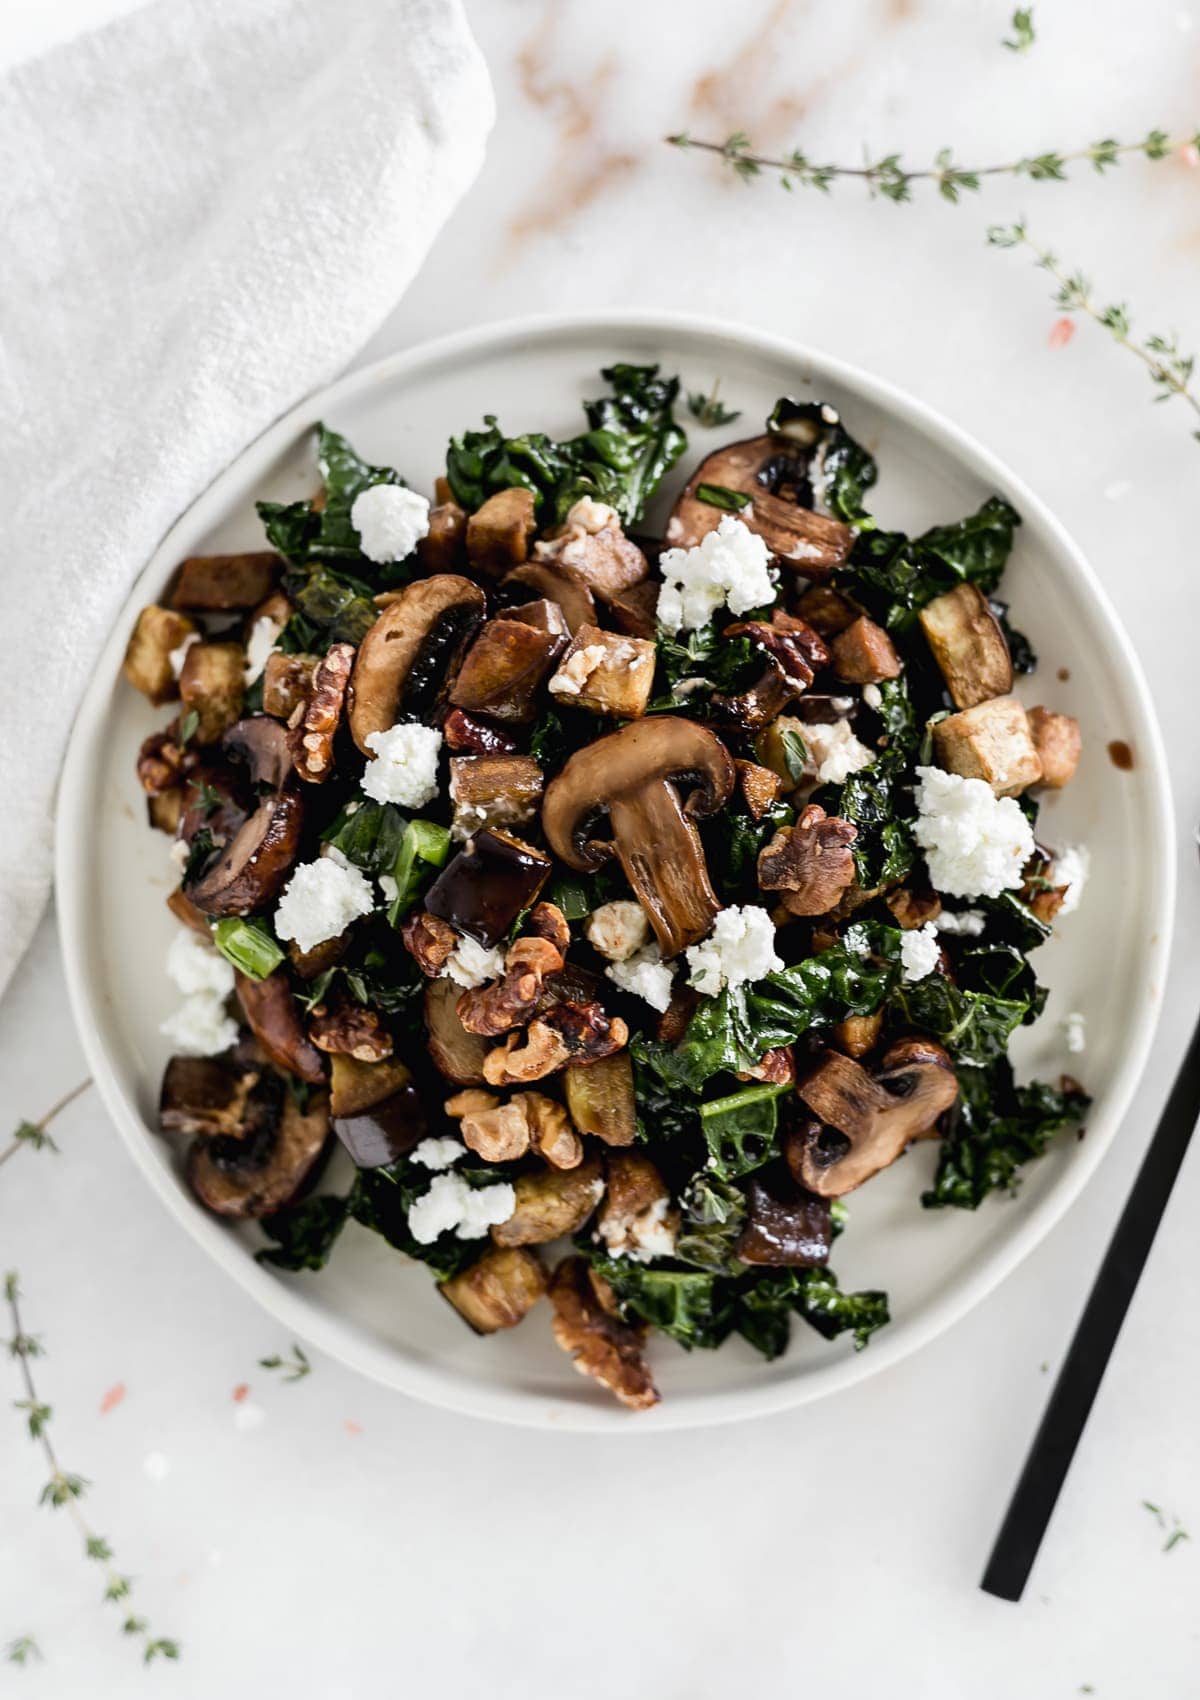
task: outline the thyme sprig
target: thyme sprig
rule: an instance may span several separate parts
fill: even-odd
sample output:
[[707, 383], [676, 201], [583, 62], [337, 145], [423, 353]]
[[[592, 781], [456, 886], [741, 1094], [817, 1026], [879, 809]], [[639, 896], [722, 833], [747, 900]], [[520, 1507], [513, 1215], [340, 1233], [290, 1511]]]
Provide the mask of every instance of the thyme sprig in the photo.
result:
[[90, 1078], [83, 1081], [62, 1098], [36, 1122], [23, 1120], [18, 1124], [10, 1144], [0, 1151], [0, 1167], [24, 1147], [39, 1150], [46, 1149], [56, 1154], [59, 1148], [47, 1130], [54, 1119], [81, 1095], [91, 1084]]
[[1163, 1553], [1169, 1553], [1180, 1543], [1191, 1539], [1189, 1533], [1182, 1525], [1178, 1517], [1172, 1516], [1169, 1520], [1161, 1507], [1147, 1500], [1142, 1500], [1143, 1508], [1152, 1514], [1160, 1530], [1167, 1534], [1167, 1538], [1162, 1548]]
[[965, 167], [957, 163], [950, 148], [940, 149], [931, 165], [909, 169], [899, 153], [891, 153], [858, 167], [816, 162], [798, 148], [778, 158], [755, 152], [747, 133], [738, 131], [721, 142], [692, 138], [686, 131], [664, 138], [672, 146], [715, 154], [747, 184], [767, 170], [779, 173], [782, 188], [790, 191], [798, 186], [826, 193], [841, 179], [859, 179], [872, 195], [899, 203], [911, 200], [914, 184], [931, 183], [948, 202], [957, 203], [964, 193], [980, 191], [986, 178], [1008, 176], [1039, 182], [1066, 181], [1070, 166], [1088, 162], [1099, 175], [1119, 165], [1125, 156], [1137, 154], [1155, 162], [1186, 146], [1200, 146], [1200, 132], [1175, 138], [1156, 128], [1139, 141], [1123, 142], [1107, 136], [1081, 149], [1065, 152], [1051, 150], [998, 164]]
[[7, 1662], [20, 1666], [28, 1664], [31, 1659], [40, 1661], [43, 1656], [37, 1642], [32, 1636], [22, 1635], [9, 1642], [5, 1651], [5, 1658]]
[[[1122, 303], [1101, 306], [1094, 300], [1092, 282], [1080, 272], [1067, 272], [1052, 251], [1045, 249], [1030, 237], [1026, 224], [1022, 221], [1011, 225], [990, 227], [986, 236], [990, 245], [1000, 248], [1025, 248], [1031, 253], [1037, 266], [1048, 273], [1056, 285], [1053, 301], [1066, 312], [1084, 314], [1110, 333], [1116, 342], [1136, 357], [1148, 371], [1159, 402], [1179, 396], [1200, 418], [1200, 399], [1192, 386], [1196, 363], [1195, 356], [1181, 352], [1176, 335], [1149, 334], [1143, 341], [1134, 337], [1128, 308]], [[1200, 429], [1193, 433], [1200, 441]]]
[[1034, 44], [1036, 37], [1033, 21], [1033, 8], [1016, 8], [1010, 21], [1014, 36], [1002, 39], [1002, 45], [1012, 52], [1022, 54], [1028, 52]]
[[[134, 1580], [116, 1570], [109, 1541], [94, 1532], [79, 1505], [91, 1485], [85, 1478], [62, 1467], [48, 1431], [53, 1409], [39, 1397], [31, 1367], [32, 1360], [45, 1354], [39, 1337], [26, 1332], [21, 1315], [19, 1281], [16, 1272], [9, 1272], [4, 1279], [4, 1295], [14, 1332], [7, 1342], [9, 1355], [18, 1362], [26, 1397], [12, 1402], [24, 1414], [29, 1435], [39, 1446], [51, 1472], [39, 1495], [39, 1503], [66, 1510], [83, 1542], [85, 1558], [100, 1565], [104, 1579], [103, 1601], [115, 1604], [129, 1600]], [[121, 1626], [123, 1633], [140, 1641], [143, 1661], [148, 1664], [159, 1658], [175, 1660], [180, 1656], [177, 1641], [153, 1635], [146, 1619], [132, 1614], [126, 1606]], [[21, 1648], [29, 1638], [24, 1637], [12, 1646]], [[24, 1662], [27, 1652], [13, 1662]]]
[[293, 1342], [291, 1355], [286, 1357], [278, 1353], [258, 1359], [259, 1365], [265, 1369], [282, 1371], [282, 1380], [288, 1382], [298, 1381], [309, 1375], [312, 1369], [311, 1362], [299, 1344]]

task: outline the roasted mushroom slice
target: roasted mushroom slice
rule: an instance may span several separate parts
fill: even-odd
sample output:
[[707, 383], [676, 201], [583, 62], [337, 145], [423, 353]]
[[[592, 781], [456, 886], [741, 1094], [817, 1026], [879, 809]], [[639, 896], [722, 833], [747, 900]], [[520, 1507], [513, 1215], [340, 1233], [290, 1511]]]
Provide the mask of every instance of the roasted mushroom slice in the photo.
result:
[[272, 1061], [278, 1066], [311, 1084], [323, 1084], [325, 1077], [323, 1059], [304, 1031], [286, 971], [278, 969], [261, 980], [252, 979], [240, 971], [235, 972], [235, 991], [247, 1023]]
[[431, 715], [458, 657], [485, 611], [485, 597], [479, 587], [459, 575], [442, 574], [412, 583], [384, 611], [367, 632], [357, 652], [348, 692], [348, 722], [356, 745], [366, 756], [372, 753], [366, 740], [372, 733], [389, 730], [403, 714]]
[[557, 1343], [571, 1356], [578, 1371], [601, 1382], [628, 1408], [639, 1410], [654, 1406], [660, 1399], [644, 1355], [645, 1328], [630, 1325], [603, 1309], [589, 1277], [588, 1266], [582, 1257], [570, 1257], [559, 1264], [550, 1281], [549, 1294], [555, 1314], [553, 1330]]
[[321, 1159], [329, 1132], [329, 1107], [327, 1093], [313, 1093], [303, 1111], [277, 1075], [265, 1076], [250, 1096], [249, 1107], [254, 1108], [256, 1097], [271, 1088], [271, 1113], [263, 1116], [255, 1130], [242, 1138], [198, 1138], [192, 1145], [187, 1162], [187, 1179], [202, 1203], [217, 1214], [234, 1218], [261, 1218], [283, 1208], [301, 1192]]
[[250, 1095], [260, 1079], [258, 1071], [241, 1067], [229, 1058], [174, 1056], [164, 1072], [160, 1096], [159, 1122], [162, 1132], [212, 1137], [241, 1138], [247, 1131], [247, 1108]]
[[502, 1224], [492, 1227], [491, 1238], [500, 1246], [543, 1244], [576, 1233], [593, 1213], [604, 1192], [604, 1180], [599, 1159], [590, 1156], [577, 1167], [567, 1170], [548, 1168], [520, 1175], [514, 1183], [516, 1202], [513, 1214]]
[[282, 789], [292, 771], [292, 757], [287, 729], [267, 713], [241, 719], [227, 730], [222, 739], [224, 750], [246, 765], [252, 785], [266, 786], [275, 791]]
[[181, 563], [170, 600], [173, 608], [201, 612], [223, 612], [252, 609], [265, 600], [274, 589], [282, 562], [278, 555], [269, 550], [187, 558]]
[[736, 1245], [736, 1256], [750, 1265], [813, 1268], [828, 1262], [832, 1239], [832, 1223], [829, 1200], [802, 1189], [790, 1176], [780, 1175], [769, 1185], [758, 1175], [746, 1185], [747, 1218]]
[[196, 907], [211, 916], [248, 915], [269, 905], [283, 888], [298, 853], [302, 820], [301, 800], [292, 790], [265, 797], [209, 870], [184, 890]]
[[701, 486], [716, 486], [747, 495], [750, 499], [736, 516], [759, 535], [777, 559], [810, 578], [821, 578], [846, 562], [854, 535], [847, 525], [811, 511], [812, 487], [808, 478], [813, 448], [782, 435], [766, 434], [720, 447], [700, 464], [675, 506], [666, 528], [665, 543], [670, 547], [693, 548], [726, 517], [726, 510], [705, 502], [698, 495]]
[[490, 1248], [478, 1261], [462, 1272], [442, 1282], [438, 1289], [477, 1334], [486, 1334], [515, 1326], [548, 1290], [546, 1274], [535, 1253], [519, 1246]]
[[550, 861], [543, 853], [507, 833], [487, 828], [476, 833], [444, 867], [425, 898], [427, 912], [490, 949], [502, 939], [522, 910], [532, 905], [550, 872]]
[[814, 1070], [797, 1085], [797, 1093], [816, 1118], [788, 1131], [784, 1137], [785, 1156], [792, 1174], [802, 1186], [824, 1198], [843, 1196], [896, 1160], [911, 1141], [931, 1131], [942, 1114], [955, 1102], [959, 1087], [947, 1053], [933, 1041], [912, 1037], [890, 1046], [874, 1072], [836, 1051], [827, 1051]]
[[[734, 767], [725, 747], [711, 731], [695, 722], [664, 716], [634, 722], [575, 753], [548, 787], [542, 813], [543, 829], [556, 856], [578, 871], [593, 871], [614, 853], [653, 927], [664, 955], [669, 957], [706, 936], [721, 906], [711, 886], [695, 818], [715, 812], [728, 800], [734, 781]], [[590, 834], [598, 816], [607, 811], [613, 839], [600, 841]], [[686, 803], [681, 802], [678, 786], [692, 786]]]
[[596, 624], [597, 614], [594, 598], [582, 576], [562, 563], [548, 563], [533, 561], [517, 567], [504, 578], [501, 590], [520, 587], [560, 606], [570, 634], [575, 635], [583, 624]]
[[917, 617], [956, 707], [963, 710], [1012, 691], [1013, 667], [1008, 645], [999, 623], [980, 589], [974, 583], [964, 582], [930, 602]]
[[490, 1049], [488, 1040], [465, 1029], [456, 1011], [461, 989], [449, 978], [435, 978], [427, 984], [424, 996], [424, 1011], [429, 1053], [436, 1066], [445, 1077], [456, 1085], [467, 1086], [480, 1085], [484, 1080], [484, 1060]]
[[381, 1167], [396, 1161], [420, 1143], [428, 1131], [424, 1108], [408, 1067], [394, 1056], [378, 1062], [363, 1062], [346, 1053], [335, 1053], [331, 1059], [331, 1109], [334, 1130], [359, 1168]]

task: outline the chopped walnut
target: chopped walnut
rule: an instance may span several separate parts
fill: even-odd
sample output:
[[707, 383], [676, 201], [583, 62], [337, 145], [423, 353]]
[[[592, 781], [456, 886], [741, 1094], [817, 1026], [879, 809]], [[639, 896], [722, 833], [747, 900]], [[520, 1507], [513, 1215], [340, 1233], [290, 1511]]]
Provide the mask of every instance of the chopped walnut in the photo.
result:
[[883, 1014], [881, 1009], [870, 1014], [848, 1017], [831, 1030], [830, 1038], [833, 1044], [852, 1058], [858, 1059], [872, 1050], [877, 1042], [882, 1026]]
[[262, 678], [262, 702], [263, 712], [288, 723], [295, 712], [306, 705], [311, 694], [314, 674], [321, 658], [311, 654], [287, 654], [274, 649], [267, 659]]
[[534, 906], [525, 923], [524, 931], [534, 937], [548, 941], [555, 946], [564, 957], [571, 942], [570, 927], [561, 909], [549, 901], [541, 901]]
[[579, 1372], [599, 1381], [630, 1409], [646, 1409], [658, 1402], [660, 1398], [642, 1352], [646, 1330], [632, 1326], [607, 1313], [590, 1281], [587, 1263], [580, 1257], [571, 1257], [560, 1263], [550, 1281], [549, 1294], [555, 1313], [553, 1331], [557, 1343], [571, 1355]]
[[744, 1072], [738, 1072], [737, 1079], [754, 1080], [775, 1084], [791, 1083], [796, 1077], [796, 1067], [794, 1051], [790, 1045], [768, 1049], [754, 1065]]
[[312, 692], [294, 738], [293, 753], [296, 769], [301, 779], [313, 783], [323, 783], [332, 772], [334, 738], [341, 719], [348, 685], [355, 657], [354, 646], [340, 641], [332, 645], [315, 670], [312, 680]]
[[524, 1155], [530, 1148], [530, 1129], [529, 1118], [519, 1096], [508, 1103], [464, 1115], [460, 1123], [460, 1132], [463, 1142], [487, 1162], [503, 1162], [512, 1161]]
[[141, 745], [137, 760], [137, 774], [143, 789], [149, 796], [158, 797], [182, 785], [187, 774], [196, 764], [197, 754], [178, 741], [179, 724], [177, 719], [166, 730], [150, 735]]
[[453, 1119], [459, 1119], [468, 1115], [477, 1115], [496, 1108], [501, 1101], [492, 1094], [479, 1088], [467, 1088], [447, 1099], [443, 1105], [446, 1115]]
[[763, 891], [783, 891], [782, 905], [794, 916], [825, 915], [839, 902], [854, 879], [855, 865], [851, 846], [858, 835], [856, 826], [837, 817], [828, 818], [821, 807], [812, 803], [805, 808], [794, 826], [780, 830], [758, 856], [758, 882]]
[[1074, 775], [1082, 753], [1082, 740], [1078, 720], [1069, 715], [1048, 710], [1040, 705], [1027, 711], [1030, 731], [1042, 768], [1041, 784], [1056, 789], [1065, 786]]
[[782, 779], [769, 768], [747, 760], [738, 759], [735, 763], [739, 785], [751, 816], [757, 822], [778, 799], [782, 790]]
[[609, 1017], [598, 1003], [562, 1002], [531, 1022], [523, 1035], [510, 1032], [503, 1046], [492, 1050], [484, 1059], [483, 1073], [490, 1085], [524, 1084], [559, 1071], [572, 1056], [596, 1058], [609, 1055], [623, 1048], [628, 1040], [628, 1030], [623, 1020]]
[[545, 938], [521, 936], [508, 948], [502, 978], [480, 987], [464, 991], [457, 1001], [457, 1016], [468, 1032], [493, 1037], [524, 1025], [536, 1011], [545, 977], [560, 970], [564, 960], [558, 947]]
[[699, 994], [689, 987], [683, 986], [674, 991], [668, 1008], [658, 1019], [656, 1037], [661, 1043], [676, 1044], [682, 1039], [699, 1002]]
[[1064, 886], [1060, 888], [1051, 888], [1034, 891], [1028, 898], [1028, 906], [1038, 920], [1047, 925], [1053, 922], [1061, 909], [1066, 897], [1068, 888]]
[[514, 1161], [533, 1148], [554, 1168], [565, 1170], [578, 1166], [583, 1157], [583, 1146], [564, 1107], [540, 1092], [516, 1093], [507, 1104], [500, 1105], [490, 1094], [478, 1093], [479, 1098], [486, 1101], [486, 1107], [468, 1111], [461, 1119], [461, 1135], [467, 1146], [489, 1162]]
[[530, 1092], [520, 1095], [529, 1119], [531, 1142], [549, 1165], [560, 1170], [574, 1169], [582, 1162], [584, 1151], [583, 1144], [564, 1106], [540, 1093]]
[[405, 947], [415, 959], [424, 974], [432, 979], [438, 976], [457, 946], [458, 935], [450, 924], [424, 911], [417, 911], [405, 921], [401, 929], [401, 936]]
[[376, 1011], [346, 999], [341, 999], [329, 1006], [321, 1002], [313, 1007], [309, 1015], [308, 1032], [312, 1042], [320, 1051], [345, 1054], [363, 1062], [377, 1062], [389, 1057], [393, 1050], [393, 1040]]
[[887, 893], [885, 901], [899, 927], [904, 930], [915, 930], [938, 918], [942, 909], [941, 898], [934, 893], [920, 894], [905, 887]]

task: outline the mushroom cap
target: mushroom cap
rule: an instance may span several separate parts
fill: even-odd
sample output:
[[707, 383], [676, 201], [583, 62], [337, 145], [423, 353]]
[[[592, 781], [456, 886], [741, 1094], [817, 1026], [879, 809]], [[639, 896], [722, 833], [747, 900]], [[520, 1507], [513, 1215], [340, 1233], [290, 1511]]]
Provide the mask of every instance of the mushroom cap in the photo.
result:
[[[456, 653], [485, 612], [486, 599], [481, 588], [460, 575], [441, 574], [411, 583], [369, 628], [358, 650], [348, 692], [348, 722], [356, 745], [366, 755], [372, 754], [366, 740], [372, 733], [386, 731], [396, 723], [410, 678], [426, 647], [435, 645], [440, 630], [449, 634], [450, 645]], [[452, 663], [454, 653], [444, 658]]]
[[274, 790], [280, 790], [291, 773], [293, 766], [288, 730], [282, 722], [267, 714], [258, 714], [245, 717], [234, 724], [223, 735], [222, 744], [229, 753], [246, 764], [252, 784], [267, 784]]
[[209, 870], [197, 882], [184, 888], [187, 896], [198, 909], [213, 917], [248, 915], [267, 906], [278, 895], [289, 874], [299, 849], [303, 811], [298, 793], [288, 790], [264, 798]]
[[[277, 1075], [267, 1074], [250, 1099], [250, 1105], [263, 1111], [254, 1131], [241, 1138], [197, 1138], [192, 1145], [187, 1162], [187, 1179], [202, 1203], [217, 1214], [234, 1218], [262, 1218], [282, 1208], [303, 1191], [323, 1153], [330, 1130], [328, 1094], [313, 1093], [303, 1111]], [[274, 1103], [257, 1102], [260, 1094]]]
[[326, 1077], [323, 1058], [304, 1030], [287, 973], [281, 967], [258, 981], [239, 971], [235, 971], [235, 988], [239, 1004], [250, 1028], [270, 1058], [278, 1067], [291, 1072], [310, 1084], [322, 1085]]
[[768, 433], [721, 446], [699, 465], [677, 502], [666, 527], [665, 542], [668, 547], [694, 547], [726, 517], [726, 511], [701, 500], [696, 493], [700, 485], [714, 485], [749, 495], [751, 500], [736, 516], [759, 535], [776, 557], [810, 577], [821, 577], [846, 561], [854, 534], [841, 522], [810, 511], [813, 494], [809, 476], [813, 447], [786, 435]]
[[542, 811], [543, 830], [556, 856], [578, 871], [595, 870], [613, 851], [613, 843], [586, 835], [593, 820], [615, 802], [635, 802], [639, 794], [656, 785], [693, 783], [682, 809], [691, 818], [712, 814], [728, 800], [736, 777], [733, 761], [717, 736], [700, 723], [671, 716], [656, 716], [631, 723], [576, 752], [547, 788]]

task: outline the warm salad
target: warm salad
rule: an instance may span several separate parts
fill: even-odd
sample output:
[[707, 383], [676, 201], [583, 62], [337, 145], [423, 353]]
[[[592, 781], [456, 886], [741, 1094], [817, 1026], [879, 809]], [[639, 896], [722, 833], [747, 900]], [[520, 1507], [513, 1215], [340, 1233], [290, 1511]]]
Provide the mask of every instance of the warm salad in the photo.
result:
[[[851, 1194], [921, 1139], [941, 1142], [925, 1207], [969, 1207], [1015, 1186], [1021, 1166], [1088, 1105], [1076, 1082], [1016, 1084], [1006, 1047], [1046, 1002], [1029, 957], [1081, 892], [1087, 853], [1037, 842], [1038, 793], [1069, 781], [1081, 752], [1075, 720], [1012, 694], [1035, 658], [996, 594], [1020, 517], [1003, 499], [914, 538], [884, 529], [864, 507], [876, 466], [829, 405], [781, 399], [762, 430], [698, 457], [658, 536], [647, 533], [646, 506], [688, 444], [674, 413], [680, 384], [650, 367], [615, 365], [579, 437], [506, 436], [495, 419], [451, 442], [432, 501], [322, 427], [313, 500], [260, 506], [267, 550], [184, 560], [162, 603], [142, 610], [125, 656], [127, 678], [173, 718], [141, 746], [137, 773], [179, 873], [169, 971], [181, 994], [161, 1096], [162, 1131], [186, 1142], [186, 1175], [200, 1202], [223, 1217], [259, 1219], [269, 1241], [257, 1255], [286, 1270], [320, 1270], [350, 1220], [428, 1266], [444, 1298], [480, 1334], [515, 1326], [546, 1297], [555, 1338], [581, 1369], [634, 1409], [658, 1400], [644, 1345], [654, 1328], [691, 1349], [740, 1335], [769, 1358], [785, 1350], [793, 1317], [861, 1345], [889, 1318], [885, 1293], [843, 1291], [830, 1267]], [[353, 1161], [352, 1179], [320, 1191], [325, 1160], [339, 1144]], [[1069, 1017], [1063, 1050], [1083, 1048], [1083, 1017]]]

